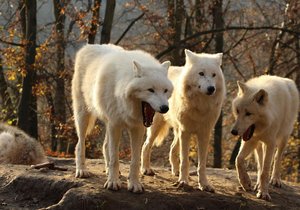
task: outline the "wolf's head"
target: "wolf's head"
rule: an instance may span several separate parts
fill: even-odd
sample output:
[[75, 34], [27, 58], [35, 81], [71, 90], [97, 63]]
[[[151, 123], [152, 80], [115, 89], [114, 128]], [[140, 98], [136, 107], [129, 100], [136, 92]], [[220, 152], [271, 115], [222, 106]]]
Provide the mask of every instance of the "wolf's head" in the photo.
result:
[[198, 54], [192, 52], [186, 49], [185, 51], [186, 59], [184, 77], [185, 83], [184, 81], [185, 88], [189, 94], [193, 94], [200, 93], [207, 95], [214, 95], [218, 88], [222, 88], [220, 85], [224, 83], [217, 80], [223, 80], [223, 76], [221, 68], [222, 60], [222, 53], [212, 54], [208, 54], [204, 53]]
[[143, 65], [133, 60], [133, 65], [134, 77], [130, 83], [127, 90], [127, 97], [134, 97], [141, 105], [141, 112], [143, 116], [143, 120], [144, 126], [149, 127], [152, 123], [155, 112], [166, 113], [169, 109], [168, 99], [169, 99], [173, 91], [173, 86], [170, 80], [168, 79], [167, 74], [170, 64], [169, 60], [161, 64], [150, 66]]
[[265, 109], [268, 102], [268, 93], [264, 89], [256, 90], [252, 89], [244, 83], [238, 81], [238, 87], [239, 89], [237, 97], [233, 100], [232, 105], [232, 111], [236, 121], [231, 131], [232, 135], [238, 135], [242, 136], [243, 140], [247, 141], [250, 140], [254, 133], [255, 132], [259, 133], [266, 125], [265, 115], [266, 113]]

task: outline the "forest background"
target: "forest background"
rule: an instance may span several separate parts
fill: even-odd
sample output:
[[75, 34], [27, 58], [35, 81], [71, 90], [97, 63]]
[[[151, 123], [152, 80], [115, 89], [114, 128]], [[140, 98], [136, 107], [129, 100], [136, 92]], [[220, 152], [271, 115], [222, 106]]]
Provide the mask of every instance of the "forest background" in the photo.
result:
[[[226, 79], [227, 95], [223, 110], [211, 138], [208, 166], [232, 168], [240, 140], [229, 133], [234, 120], [231, 111], [231, 102], [237, 91], [236, 81], [246, 81], [250, 78], [264, 74], [276, 75], [293, 79], [300, 90], [300, 2], [296, 0], [247, 0], [243, 1], [233, 0], [214, 0], [210, 1], [198, 0], [106, 0], [8, 0], [0, 2], [0, 120], [19, 127], [42, 143], [49, 156], [73, 157], [77, 139], [72, 112], [70, 89], [76, 51], [86, 43], [94, 44], [113, 43], [128, 49], [142, 49], [152, 54], [161, 61], [170, 60], [174, 66], [185, 64], [184, 48], [197, 52], [215, 53], [224, 52], [222, 68]], [[285, 152], [282, 167], [284, 180], [300, 182], [300, 114]], [[102, 158], [101, 148], [104, 137], [104, 126], [99, 121], [87, 142], [87, 153], [90, 158]], [[130, 152], [126, 132], [124, 132], [120, 154], [121, 158], [128, 159]], [[196, 162], [195, 147], [193, 144], [190, 153], [191, 165]], [[249, 159], [249, 167], [254, 169], [253, 157]], [[166, 149], [164, 156], [166, 163], [168, 151]]]

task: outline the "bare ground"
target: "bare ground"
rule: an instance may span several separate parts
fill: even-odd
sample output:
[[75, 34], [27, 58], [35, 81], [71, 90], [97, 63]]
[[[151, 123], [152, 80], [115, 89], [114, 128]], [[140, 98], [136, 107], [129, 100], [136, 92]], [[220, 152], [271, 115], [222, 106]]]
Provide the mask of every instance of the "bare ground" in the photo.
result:
[[54, 159], [56, 165], [67, 168], [67, 171], [63, 171], [44, 169], [32, 169], [28, 166], [14, 165], [0, 165], [0, 209], [90, 209], [151, 209], [160, 210], [193, 209], [198, 210], [211, 209], [215, 210], [222, 209], [300, 209], [300, 184], [292, 183], [285, 183], [284, 187], [280, 189], [270, 187], [270, 194], [273, 197], [271, 202], [264, 201], [256, 198], [254, 192], [244, 192], [238, 190], [238, 184], [235, 170], [219, 169], [208, 169], [208, 175], [209, 179], [216, 189], [215, 193], [203, 192], [197, 189], [197, 176], [191, 176], [191, 189], [180, 190], [173, 186], [178, 177], [173, 177], [168, 169], [161, 167], [155, 167], [157, 173], [154, 177], [142, 176], [142, 180], [146, 189], [144, 194], [135, 194], [128, 192], [126, 188], [129, 165], [126, 161], [121, 163], [121, 171], [122, 189], [117, 192], [110, 191], [103, 188], [106, 177], [104, 170], [103, 160], [87, 160], [88, 166], [93, 175], [87, 179], [74, 179], [75, 165], [73, 159]]

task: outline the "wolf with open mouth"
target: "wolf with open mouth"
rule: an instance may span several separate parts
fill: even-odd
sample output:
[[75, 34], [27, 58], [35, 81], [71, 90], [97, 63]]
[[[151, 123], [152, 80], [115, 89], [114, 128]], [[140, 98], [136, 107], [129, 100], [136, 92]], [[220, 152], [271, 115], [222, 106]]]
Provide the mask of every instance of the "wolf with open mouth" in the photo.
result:
[[299, 105], [299, 94], [295, 82], [290, 79], [273, 76], [264, 75], [250, 80], [246, 83], [238, 82], [238, 86], [239, 90], [237, 96], [232, 103], [232, 108], [234, 116], [236, 120], [231, 132], [232, 134], [241, 136], [243, 140], [239, 153], [236, 160], [236, 165], [239, 181], [244, 190], [251, 190], [251, 181], [245, 169], [245, 159], [251, 152], [255, 150], [258, 171], [257, 172], [257, 182], [254, 188], [257, 192], [257, 197], [270, 201], [271, 198], [268, 192], [269, 176], [273, 155], [275, 155], [272, 174], [270, 182], [273, 186], [281, 187], [280, 172], [280, 165], [282, 153], [293, 130], [294, 124], [298, 113]]
[[131, 141], [131, 159], [130, 172], [128, 180], [128, 190], [138, 193], [143, 191], [143, 186], [139, 180], [139, 174], [141, 147], [144, 134], [145, 128], [151, 126], [155, 112], [165, 113], [169, 110], [168, 99], [172, 95], [173, 87], [167, 76], [168, 69], [170, 65], [169, 61], [160, 64], [154, 57], [143, 51], [137, 50], [129, 51], [114, 45], [109, 44], [107, 45], [85, 45], [76, 55], [75, 66], [75, 70], [72, 82], [72, 95], [75, 123], [78, 136], [78, 141], [75, 152], [76, 156], [76, 177], [87, 177], [89, 174], [85, 165], [85, 137], [94, 125], [96, 117], [106, 123], [106, 135], [103, 147], [103, 150], [108, 178], [105, 184], [105, 188], [113, 190], [119, 190], [121, 186], [119, 175], [119, 142], [122, 130], [127, 128]]

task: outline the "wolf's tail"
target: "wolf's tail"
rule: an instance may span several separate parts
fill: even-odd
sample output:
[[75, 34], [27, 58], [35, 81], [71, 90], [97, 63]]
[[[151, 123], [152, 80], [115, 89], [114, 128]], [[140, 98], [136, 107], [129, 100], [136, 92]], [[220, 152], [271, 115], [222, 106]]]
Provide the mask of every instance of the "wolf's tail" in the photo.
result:
[[6, 126], [0, 125], [1, 130], [0, 137], [0, 163], [5, 164], [24, 164], [26, 165], [42, 163], [47, 161], [47, 159], [43, 149], [40, 143], [26, 134], [22, 131], [14, 127], [5, 125]]
[[87, 129], [86, 134], [86, 135], [90, 134], [93, 129], [97, 118], [94, 116], [90, 116]]
[[160, 131], [159, 129], [158, 134], [156, 138], [154, 143], [157, 147], [161, 146], [164, 140], [168, 134], [169, 132], [169, 126], [165, 123], [160, 127]]

